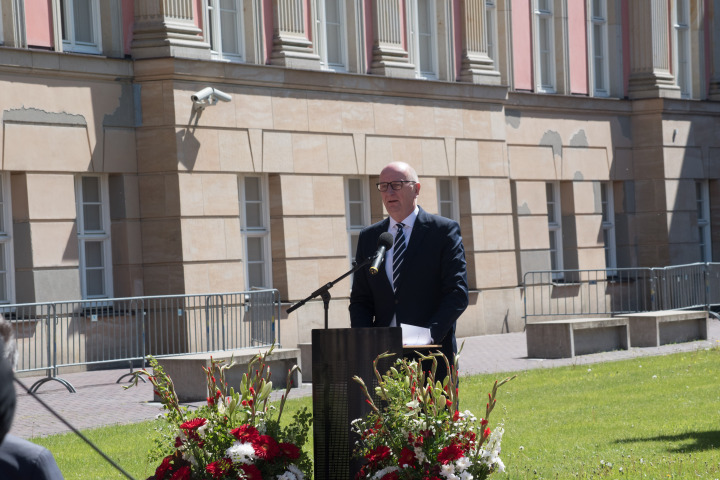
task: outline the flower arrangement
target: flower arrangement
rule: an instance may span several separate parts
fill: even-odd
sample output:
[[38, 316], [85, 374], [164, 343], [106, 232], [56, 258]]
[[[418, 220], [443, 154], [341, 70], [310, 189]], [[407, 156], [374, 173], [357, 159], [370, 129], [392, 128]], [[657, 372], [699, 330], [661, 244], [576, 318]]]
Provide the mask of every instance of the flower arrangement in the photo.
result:
[[271, 375], [265, 359], [273, 351], [274, 345], [266, 352], [255, 356], [250, 363], [237, 392], [225, 382], [225, 371], [236, 364], [231, 360], [229, 364], [211, 359], [211, 368], [204, 368], [209, 395], [206, 404], [192, 411], [180, 405], [171, 379], [154, 358], [148, 357], [153, 373], [144, 370], [136, 371], [132, 386], [137, 384], [139, 378], [144, 375], [152, 384], [166, 411], [163, 415], [170, 428], [161, 429], [162, 434], [152, 458], [161, 462], [149, 480], [228, 480], [245, 479], [302, 480], [311, 476], [312, 463], [307, 453], [302, 451], [312, 422], [312, 416], [305, 408], [296, 413], [292, 424], [282, 427], [279, 423], [291, 383], [290, 379], [297, 366], [288, 372], [286, 392], [282, 397], [276, 419], [271, 417], [275, 408], [268, 402], [272, 389]]
[[[355, 455], [366, 461], [355, 479], [392, 480], [461, 480], [484, 479], [496, 471], [504, 471], [504, 465], [500, 457], [501, 441], [504, 430], [500, 424], [492, 431], [488, 426], [488, 418], [495, 405], [498, 388], [515, 377], [511, 377], [495, 383], [486, 406], [485, 418], [478, 419], [469, 411], [459, 412], [458, 372], [453, 365], [452, 369], [446, 357], [439, 352], [426, 356], [418, 354], [421, 361], [432, 361], [430, 370], [424, 373], [418, 361], [399, 359], [386, 375], [381, 376], [377, 369], [378, 360], [393, 354], [383, 354], [375, 359], [374, 368], [378, 383], [375, 393], [380, 400], [379, 407], [369, 393], [364, 381], [358, 377], [353, 377], [361, 386], [372, 409], [366, 417], [353, 421], [352, 430], [359, 438], [356, 443]], [[442, 383], [435, 379], [438, 358], [445, 361], [449, 374]]]

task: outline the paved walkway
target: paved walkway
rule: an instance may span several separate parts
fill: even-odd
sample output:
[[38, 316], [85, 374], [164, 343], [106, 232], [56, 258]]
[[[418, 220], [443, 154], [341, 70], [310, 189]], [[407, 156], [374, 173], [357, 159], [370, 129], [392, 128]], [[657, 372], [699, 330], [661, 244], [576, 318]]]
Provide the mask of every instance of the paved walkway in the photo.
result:
[[[69, 393], [65, 387], [56, 381], [48, 382], [40, 387], [38, 396], [64, 417], [76, 428], [83, 429], [107, 425], [133, 423], [153, 418], [163, 411], [158, 403], [152, 403], [152, 386], [148, 383], [125, 390], [115, 381], [129, 370], [107, 370], [61, 375], [75, 387], [78, 393]], [[537, 368], [548, 368], [575, 364], [580, 365], [701, 349], [720, 346], [720, 321], [711, 318], [708, 323], [708, 340], [646, 348], [633, 348], [629, 350], [578, 356], [572, 359], [541, 360], [527, 358], [526, 338], [524, 333], [516, 333], [470, 337], [458, 340], [465, 343], [460, 359], [460, 370], [462, 375], [519, 371]], [[16, 386], [18, 403], [11, 433], [26, 438], [67, 432], [71, 430], [58, 420], [33, 398]], [[291, 397], [311, 395], [311, 385], [305, 384], [291, 392]], [[22, 383], [29, 386], [41, 377], [23, 377]]]

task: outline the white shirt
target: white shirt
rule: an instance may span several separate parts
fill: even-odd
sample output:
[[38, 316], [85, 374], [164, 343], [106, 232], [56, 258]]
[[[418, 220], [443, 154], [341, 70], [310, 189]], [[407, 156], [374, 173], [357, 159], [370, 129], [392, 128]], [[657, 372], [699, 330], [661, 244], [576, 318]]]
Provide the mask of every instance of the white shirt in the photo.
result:
[[[404, 224], [403, 231], [405, 238], [406, 248], [416, 219], [420, 209], [416, 206], [413, 212], [401, 222], [399, 222]], [[394, 241], [393, 243], [393, 247], [386, 253], [385, 266], [386, 273], [391, 285], [394, 290], [393, 279], [393, 269], [394, 247]], [[398, 230], [396, 226], [398, 223], [390, 216], [390, 224], [388, 230], [388, 232], [392, 233], [394, 238], [398, 234]], [[392, 320], [390, 326], [397, 326], [396, 316], [394, 315]]]
[[[401, 222], [404, 226], [403, 231], [405, 238], [405, 244], [407, 248], [414, 224], [420, 209], [416, 206], [413, 212]], [[393, 270], [394, 248], [394, 241], [393, 246], [386, 254], [385, 265], [385, 270], [392, 287], [394, 288], [393, 281]], [[388, 230], [393, 236], [394, 239], [398, 233], [396, 226], [398, 223], [390, 216], [390, 224]]]

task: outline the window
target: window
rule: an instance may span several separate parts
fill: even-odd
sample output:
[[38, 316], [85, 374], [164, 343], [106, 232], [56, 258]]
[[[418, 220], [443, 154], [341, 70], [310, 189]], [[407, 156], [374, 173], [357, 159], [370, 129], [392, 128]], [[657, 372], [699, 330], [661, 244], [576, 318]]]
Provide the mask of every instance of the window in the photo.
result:
[[616, 275], [617, 261], [615, 234], [614, 206], [612, 185], [609, 181], [600, 183], [601, 201], [602, 223], [603, 242], [605, 257], [605, 266], [608, 276], [612, 276]]
[[90, 175], [83, 175], [76, 178], [76, 194], [78, 209], [77, 216], [79, 247], [79, 262], [82, 294], [84, 299], [95, 299], [110, 298], [112, 294], [112, 285], [109, 208], [108, 193], [108, 182], [106, 176]]
[[343, 71], [347, 70], [347, 47], [345, 21], [346, 16], [345, 7], [345, 2], [341, 0], [318, 0], [317, 7], [317, 20], [318, 53], [321, 59], [321, 63], [324, 69], [330, 70]]
[[415, 73], [418, 78], [427, 78], [434, 79], [438, 78], [436, 15], [436, 4], [435, 0], [413, 0], [408, 3], [409, 7], [408, 16], [409, 20], [410, 48], [410, 58], [415, 66]]
[[494, 61], [497, 69], [498, 55], [498, 50], [497, 45], [498, 41], [497, 32], [497, 9], [495, 0], [486, 0], [485, 4], [486, 6], [486, 22], [487, 44], [487, 53], [490, 59]]
[[563, 279], [563, 270], [562, 234], [561, 225], [561, 210], [559, 184], [556, 182], [548, 182], [546, 185], [546, 196], [548, 220], [549, 238], [549, 249], [552, 274], [552, 279]]
[[271, 274], [270, 243], [269, 215], [268, 210], [266, 178], [258, 176], [247, 176], [240, 179], [239, 185], [241, 202], [240, 209], [242, 217], [242, 229], [246, 268], [246, 288], [271, 288], [272, 283]]
[[590, 31], [590, 62], [592, 87], [593, 95], [601, 97], [605, 97], [609, 96], [610, 92], [608, 44], [608, 31], [607, 0], [591, 0]]
[[242, 6], [242, 0], [206, 0], [206, 30], [213, 58], [232, 61], [244, 61], [244, 52]]
[[554, 45], [555, 41], [553, 24], [554, 20], [553, 13], [552, 0], [535, 0], [535, 30], [534, 34], [535, 54], [535, 81], [537, 92], [555, 93], [555, 64]]
[[15, 299], [14, 284], [14, 255], [12, 239], [12, 213], [10, 198], [10, 181], [9, 174], [3, 174], [0, 177], [0, 303], [13, 303]]
[[357, 249], [357, 244], [360, 232], [364, 227], [370, 224], [369, 211], [369, 204], [367, 196], [368, 189], [366, 180], [361, 178], [347, 178], [345, 183], [346, 199], [346, 214], [350, 256], [351, 264]]
[[707, 262], [712, 262], [711, 245], [710, 218], [709, 198], [708, 181], [696, 181], [696, 196], [697, 222], [699, 238], [699, 245], [700, 261]]
[[456, 193], [457, 192], [456, 183], [453, 179], [439, 179], [437, 185], [438, 205], [439, 215], [458, 221], [459, 220], [458, 209], [458, 203]]
[[60, 0], [60, 24], [63, 46], [64, 51], [96, 54], [101, 52], [100, 17], [99, 5], [97, 0]]
[[692, 95], [691, 69], [690, 20], [689, 4], [688, 0], [676, 0], [675, 18], [676, 20], [674, 27], [675, 31], [676, 61], [675, 63], [677, 84], [680, 88], [682, 98], [690, 98]]

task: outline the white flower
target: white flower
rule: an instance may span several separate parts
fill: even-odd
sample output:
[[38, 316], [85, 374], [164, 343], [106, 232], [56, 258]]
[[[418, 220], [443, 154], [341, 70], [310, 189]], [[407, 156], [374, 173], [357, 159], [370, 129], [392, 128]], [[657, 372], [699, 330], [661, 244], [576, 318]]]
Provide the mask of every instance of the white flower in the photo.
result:
[[415, 456], [417, 460], [418, 463], [421, 464], [425, 462], [427, 458], [424, 452], [421, 447], [414, 447]]
[[454, 476], [455, 468], [454, 464], [450, 463], [446, 464], [441, 466], [441, 475], [442, 475], [449, 479]]
[[292, 473], [288, 471], [287, 471], [280, 475], [276, 476], [276, 479], [279, 480], [296, 480], [296, 476]]
[[463, 471], [470, 467], [472, 463], [469, 458], [468, 458], [464, 456], [457, 460], [455, 464], [457, 468], [461, 471]]
[[304, 475], [302, 471], [294, 464], [290, 464], [287, 469], [294, 474], [297, 479], [298, 480], [304, 480]]
[[470, 473], [466, 471], [465, 471], [460, 474], [460, 479], [463, 480], [473, 480], [474, 478], [474, 476]]
[[372, 479], [376, 480], [381, 478], [387, 474], [400, 469], [396, 467], [387, 467], [377, 472], [373, 475]]
[[207, 422], [201, 426], [197, 428], [197, 432], [200, 437], [203, 438], [206, 436], [207, 429], [209, 428], [209, 422]]
[[233, 445], [226, 450], [226, 455], [230, 458], [233, 463], [238, 464], [249, 464], [256, 458], [254, 449], [251, 443], [243, 443], [236, 441]]
[[410, 414], [419, 409], [420, 405], [420, 404], [418, 400], [413, 400], [409, 402], [405, 405], [411, 410]]

